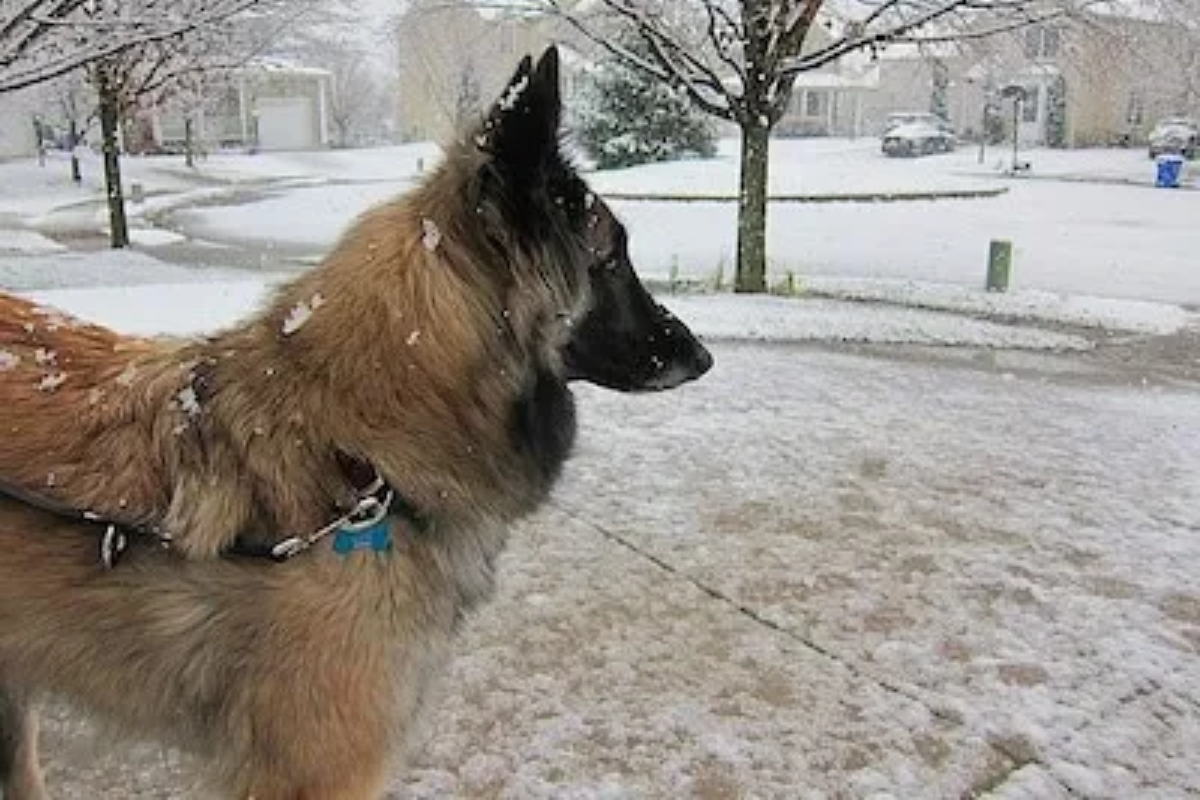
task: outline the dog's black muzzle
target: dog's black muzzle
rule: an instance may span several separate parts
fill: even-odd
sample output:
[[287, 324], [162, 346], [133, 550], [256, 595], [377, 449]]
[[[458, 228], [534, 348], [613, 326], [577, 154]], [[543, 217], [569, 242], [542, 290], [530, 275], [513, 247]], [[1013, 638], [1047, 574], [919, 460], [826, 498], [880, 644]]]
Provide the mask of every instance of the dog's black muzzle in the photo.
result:
[[592, 276], [593, 305], [588, 314], [576, 324], [565, 353], [568, 380], [585, 380], [607, 388], [625, 392], [642, 392], [672, 389], [705, 374], [713, 366], [713, 357], [686, 325], [653, 299], [638, 279], [626, 258], [611, 261], [597, 269]]

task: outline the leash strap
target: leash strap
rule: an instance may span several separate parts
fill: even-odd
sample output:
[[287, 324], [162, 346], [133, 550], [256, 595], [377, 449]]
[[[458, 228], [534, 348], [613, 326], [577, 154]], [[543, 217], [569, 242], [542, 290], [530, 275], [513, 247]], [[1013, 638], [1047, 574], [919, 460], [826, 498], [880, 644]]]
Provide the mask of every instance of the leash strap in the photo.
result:
[[[376, 472], [370, 483], [358, 493], [358, 498], [353, 508], [310, 534], [292, 536], [273, 544], [256, 544], [238, 540], [225, 551], [231, 555], [269, 559], [280, 564], [304, 552], [331, 535], [335, 535], [334, 551], [342, 555], [364, 550], [383, 552], [391, 549], [391, 526], [387, 519], [394, 505], [420, 528], [424, 527], [423, 520], [408, 503], [397, 499], [396, 493]], [[154, 537], [165, 547], [170, 548], [170, 537], [148, 526], [102, 517], [90, 511], [82, 511], [10, 482], [0, 480], [0, 494], [60, 517], [104, 527], [99, 543], [99, 558], [105, 569], [113, 569], [131, 544], [130, 533], [136, 533]]]

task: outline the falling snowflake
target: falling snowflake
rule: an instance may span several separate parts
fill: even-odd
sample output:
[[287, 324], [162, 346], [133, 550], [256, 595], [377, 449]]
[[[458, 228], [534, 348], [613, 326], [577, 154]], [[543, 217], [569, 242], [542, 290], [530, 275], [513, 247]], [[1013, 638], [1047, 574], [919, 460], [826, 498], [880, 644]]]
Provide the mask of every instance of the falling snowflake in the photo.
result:
[[419, 339], [421, 334], [420, 330], [413, 330], [409, 335], [406, 340], [406, 344], [409, 346], [414, 346]]
[[315, 293], [309, 301], [301, 301], [294, 306], [284, 321], [282, 327], [282, 332], [285, 336], [293, 334], [305, 325], [311, 318], [314, 311], [324, 305], [325, 301], [321, 293]]
[[21, 358], [16, 355], [7, 351], [0, 350], [0, 372], [1, 372], [13, 369], [19, 365]]
[[435, 222], [428, 218], [422, 218], [423, 244], [428, 251], [433, 252], [437, 250], [441, 241], [441, 234], [439, 229]]
[[39, 391], [48, 392], [54, 391], [66, 381], [67, 377], [66, 373], [62, 372], [56, 372], [44, 376], [38, 385]]

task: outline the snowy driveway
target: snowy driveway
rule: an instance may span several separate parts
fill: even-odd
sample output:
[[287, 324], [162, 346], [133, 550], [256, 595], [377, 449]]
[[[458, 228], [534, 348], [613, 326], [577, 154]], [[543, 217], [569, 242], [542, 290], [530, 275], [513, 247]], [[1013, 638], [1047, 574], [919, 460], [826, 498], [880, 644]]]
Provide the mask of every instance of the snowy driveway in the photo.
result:
[[[948, 353], [945, 362], [876, 358], [784, 345], [716, 345], [717, 366], [708, 378], [679, 392], [638, 398], [581, 390], [582, 444], [551, 509], [522, 528], [503, 564], [500, 597], [469, 625], [409, 776], [393, 784], [395, 798], [955, 798], [973, 793], [994, 798], [1181, 798], [1200, 794], [1200, 592], [1196, 578], [1200, 555], [1200, 396], [1195, 391], [1135, 386], [1066, 359], [1047, 357], [1012, 375]], [[48, 726], [58, 797], [164, 797], [179, 781], [176, 760], [124, 747], [97, 757], [61, 721]]]
[[555, 509], [518, 538], [505, 566], [504, 597], [480, 618], [466, 639], [413, 784], [421, 797], [858, 797], [949, 798], [977, 792], [996, 797], [1175, 798], [1200, 794], [1200, 594], [1196, 578], [1200, 555], [1200, 394], [1123, 386], [1100, 375], [999, 374], [975, 367], [881, 360], [789, 347], [725, 346], [710, 377], [679, 393], [637, 399], [589, 391], [582, 404], [586, 435]]

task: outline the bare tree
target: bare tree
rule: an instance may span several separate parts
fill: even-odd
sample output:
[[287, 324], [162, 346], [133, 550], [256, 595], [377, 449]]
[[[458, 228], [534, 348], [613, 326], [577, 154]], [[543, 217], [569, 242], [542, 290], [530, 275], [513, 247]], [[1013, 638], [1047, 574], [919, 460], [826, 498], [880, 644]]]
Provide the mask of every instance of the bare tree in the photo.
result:
[[121, 0], [119, 14], [102, 13], [107, 0], [6, 0], [0, 14], [0, 92], [15, 90], [55, 78], [143, 44], [175, 40], [195, 31], [211, 27], [262, 4], [264, 0], [203, 0], [199, 2], [174, 2], [170, 0]]
[[282, 0], [20, 0], [10, 16], [0, 18], [0, 92], [82, 72], [95, 92], [96, 112], [100, 125], [111, 243], [114, 248], [127, 247], [129, 240], [120, 167], [121, 129], [137, 107], [153, 107], [174, 92], [186, 89], [200, 73], [234, 69], [259, 50], [308, 6], [306, 2]]
[[[236, 68], [257, 49], [257, 40], [235, 25], [229, 16], [203, 27], [192, 28], [164, 38], [146, 38], [119, 51], [90, 62], [85, 68], [96, 93], [102, 141], [102, 149], [112, 248], [128, 247], [129, 237], [120, 166], [121, 126], [136, 118], [135, 109], [154, 108], [173, 92], [184, 89], [198, 73]], [[214, 2], [220, 4], [226, 0], [148, 0], [89, 0], [83, 12], [82, 20], [94, 22], [100, 27], [109, 19], [135, 19], [137, 13], [156, 10], [165, 4], [186, 17], [203, 16]]]
[[[699, 109], [737, 125], [741, 132], [741, 153], [736, 290], [756, 293], [766, 290], [766, 218], [769, 160], [768, 145], [773, 129], [786, 112], [798, 74], [828, 65], [856, 51], [875, 53], [893, 44], [945, 44], [986, 37], [1048, 20], [1106, 0], [598, 0], [587, 4], [566, 0], [533, 0], [532, 5], [561, 18], [600, 48], [660, 80], [684, 90]], [[613, 26], [634, 30], [647, 46], [645, 55], [621, 46]]]

